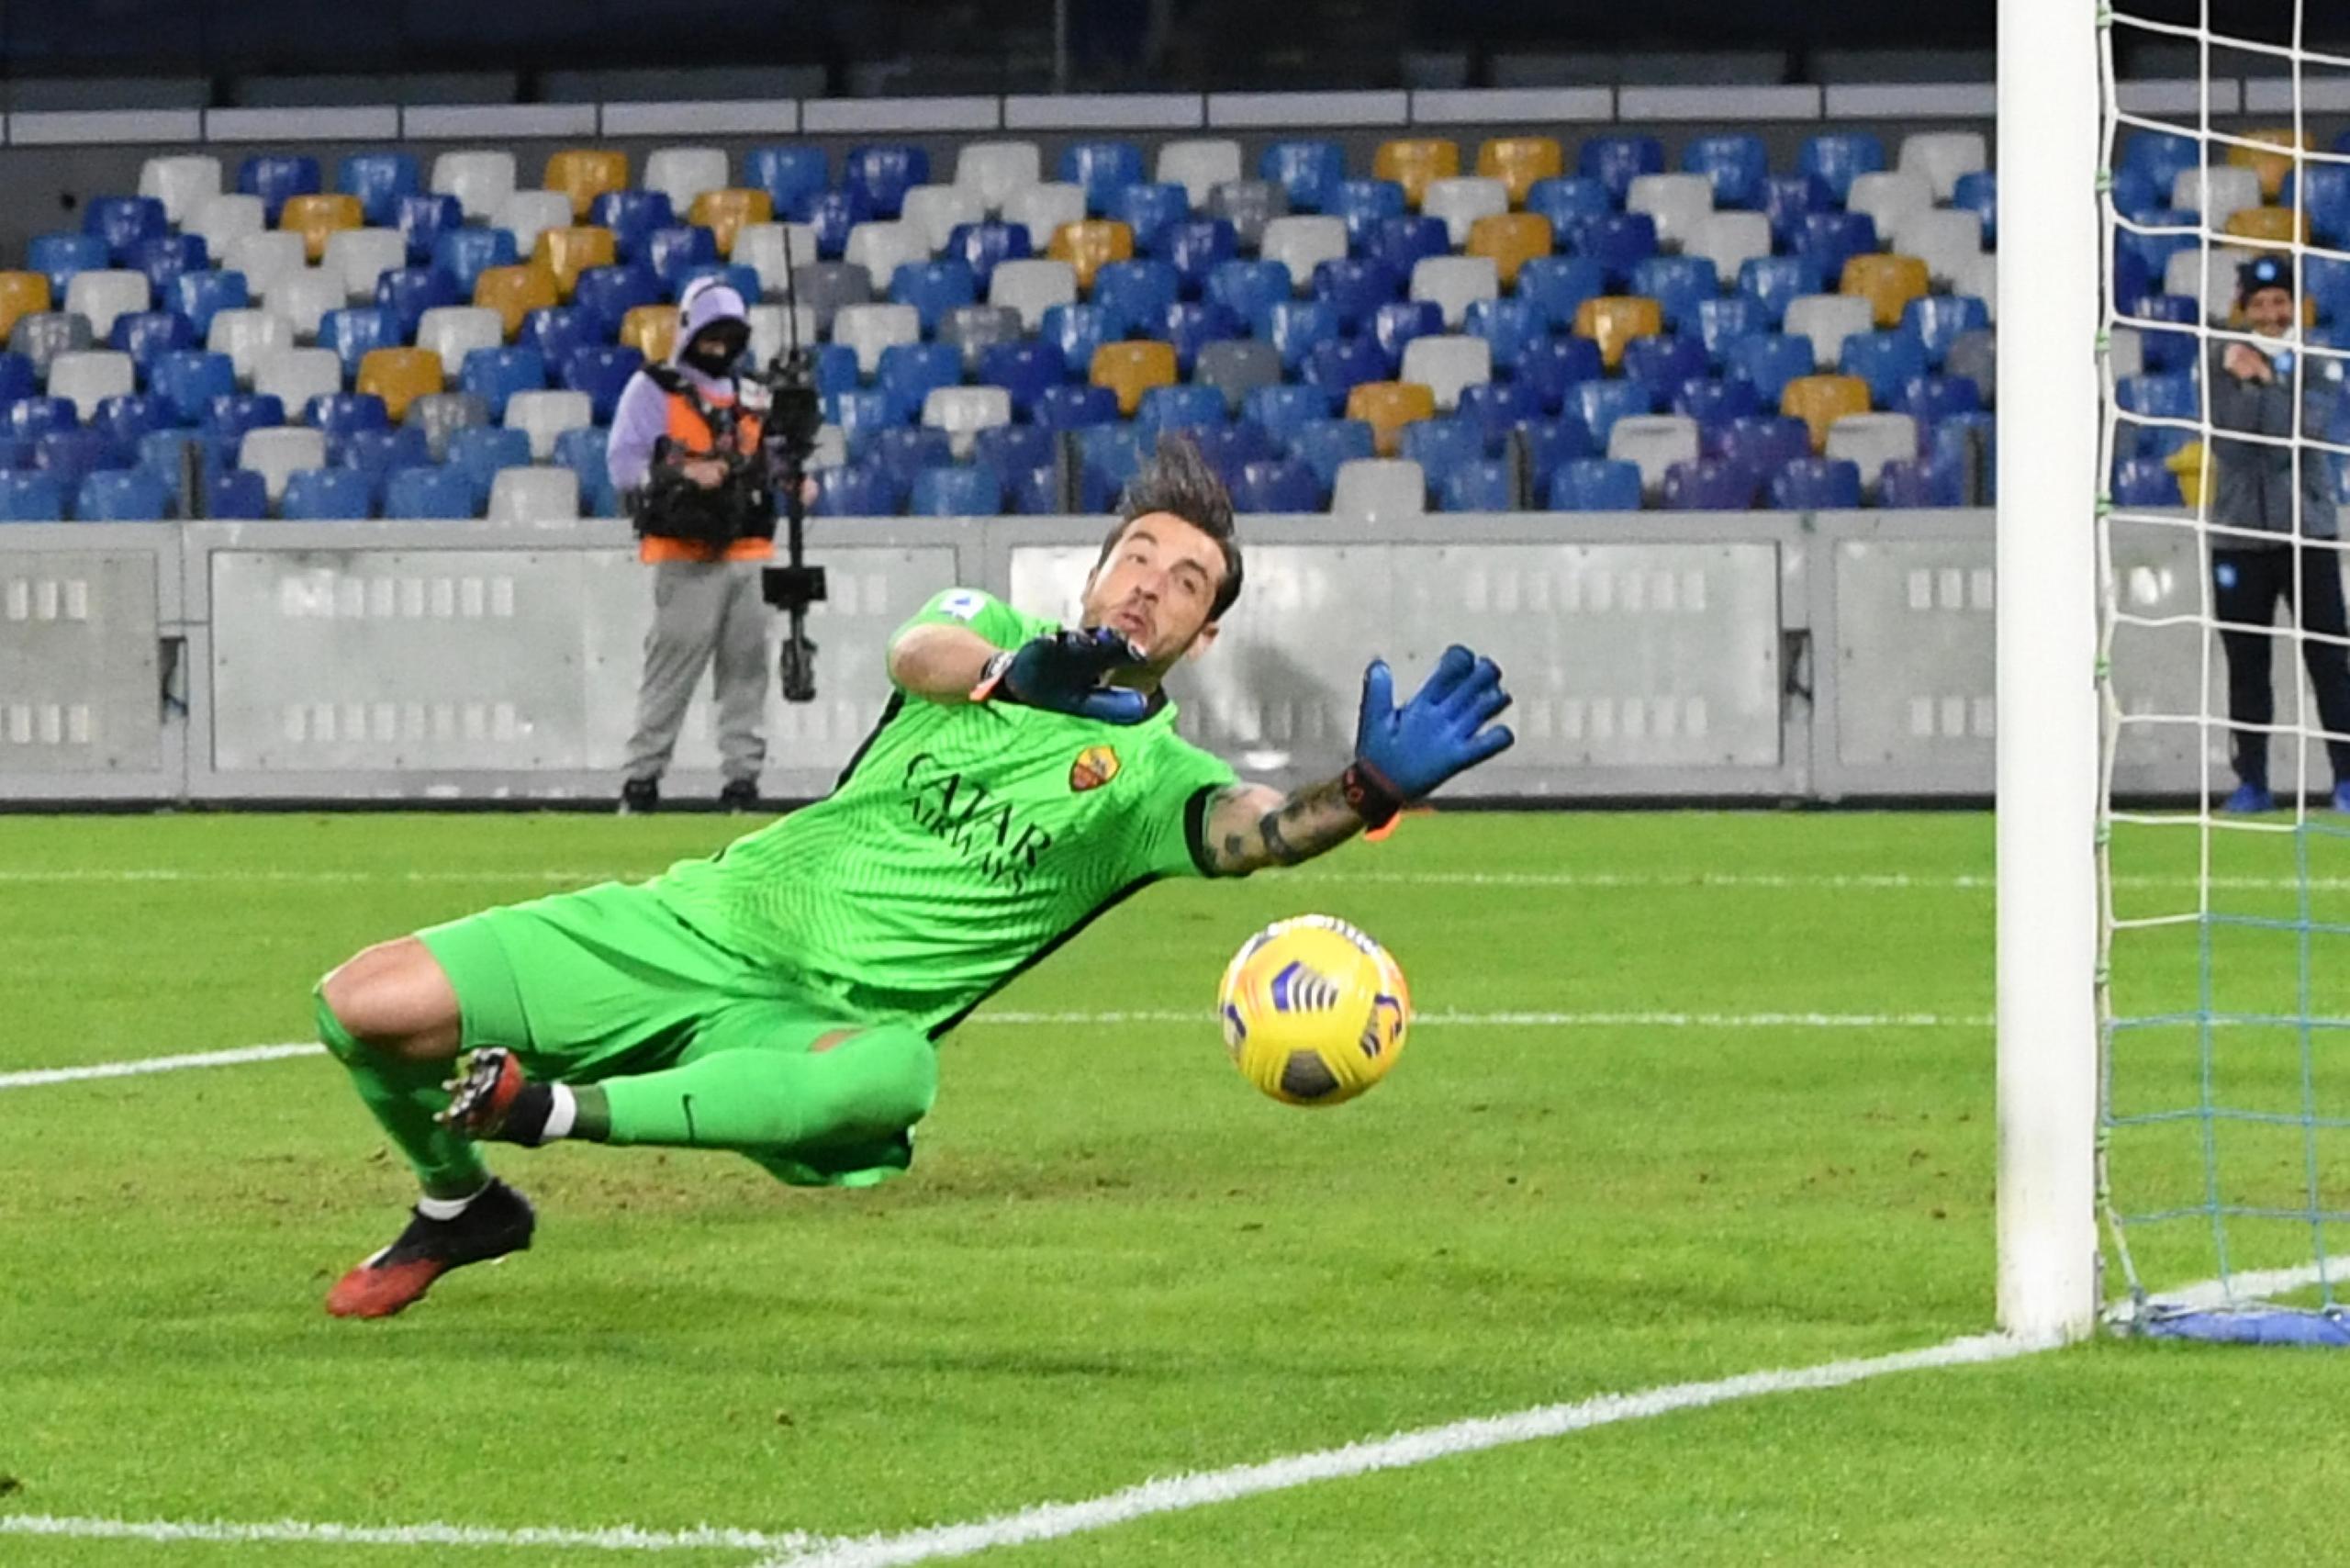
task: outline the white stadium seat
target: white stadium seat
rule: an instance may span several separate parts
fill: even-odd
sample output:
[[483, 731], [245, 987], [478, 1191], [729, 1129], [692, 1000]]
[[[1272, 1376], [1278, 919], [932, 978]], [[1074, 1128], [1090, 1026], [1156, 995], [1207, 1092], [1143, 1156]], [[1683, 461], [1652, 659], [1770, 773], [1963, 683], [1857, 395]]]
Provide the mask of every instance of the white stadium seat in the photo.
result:
[[1420, 463], [1401, 459], [1357, 458], [1342, 463], [1336, 473], [1330, 515], [1358, 521], [1375, 522], [1419, 516], [1426, 512], [1426, 476]]
[[[780, 305], [751, 305], [746, 312], [750, 329], [749, 352], [754, 362], [764, 366], [789, 345], [786, 308]], [[812, 306], [797, 306], [798, 343], [811, 348], [819, 342], [817, 317]]]
[[453, 386], [462, 369], [465, 355], [476, 348], [496, 348], [503, 342], [503, 318], [498, 311], [483, 306], [434, 307], [424, 311], [419, 320], [415, 345], [439, 353], [446, 379]]
[[848, 235], [843, 259], [848, 263], [866, 267], [877, 292], [887, 292], [899, 264], [929, 260], [934, 252], [926, 234], [919, 225], [903, 220], [870, 221], [855, 225]]
[[328, 240], [321, 263], [330, 275], [341, 275], [347, 297], [356, 299], [372, 299], [380, 274], [407, 265], [406, 238], [396, 229], [362, 229], [335, 231]]
[[922, 235], [932, 255], [944, 249], [957, 225], [984, 221], [987, 204], [974, 188], [947, 185], [925, 185], [912, 187], [905, 192], [901, 221], [914, 227]]
[[219, 195], [223, 188], [221, 161], [214, 156], [198, 154], [151, 157], [142, 163], [138, 194], [161, 200], [168, 223], [184, 227], [205, 199]]
[[325, 465], [325, 442], [322, 431], [300, 426], [266, 427], [246, 432], [239, 445], [237, 466], [262, 474], [269, 499], [274, 504], [283, 497], [287, 477], [294, 472]]
[[727, 188], [730, 185], [729, 161], [723, 149], [702, 146], [675, 146], [657, 149], [646, 155], [642, 187], [666, 194], [680, 221], [684, 221], [695, 197], [704, 192]]
[[1844, 340], [1853, 333], [1871, 331], [1874, 324], [1873, 310], [1868, 299], [1856, 296], [1825, 294], [1801, 297], [1789, 303], [1782, 330], [1789, 336], [1808, 336], [1812, 341], [1816, 365], [1832, 369], [1839, 362]]
[[1864, 489], [1873, 489], [1878, 482], [1884, 465], [1889, 461], [1915, 459], [1919, 453], [1917, 423], [1909, 415], [1892, 413], [1857, 413], [1840, 418], [1830, 425], [1824, 452], [1829, 458], [1852, 461], [1859, 466]]
[[1928, 179], [1937, 203], [1952, 200], [1957, 180], [1964, 174], [1987, 169], [1987, 141], [1981, 132], [1920, 132], [1904, 136], [1896, 162], [1899, 172], [1921, 174]]
[[60, 353], [50, 364], [46, 386], [48, 396], [65, 398], [74, 403], [77, 418], [85, 422], [93, 417], [98, 402], [104, 398], [131, 395], [136, 389], [135, 365], [128, 353], [104, 350], [89, 350]]
[[1012, 423], [1012, 407], [1009, 390], [1000, 386], [934, 387], [926, 395], [922, 411], [922, 424], [947, 431], [957, 458], [968, 457], [977, 431]]
[[1493, 258], [1486, 256], [1425, 256], [1415, 263], [1409, 282], [1410, 299], [1438, 303], [1448, 331], [1459, 329], [1469, 305], [1476, 301], [1495, 299], [1499, 295], [1498, 267]]
[[514, 235], [519, 255], [524, 258], [531, 256], [539, 235], [545, 230], [570, 226], [573, 222], [573, 210], [568, 194], [561, 191], [515, 190], [503, 204], [493, 222]]
[[95, 339], [105, 341], [118, 315], [145, 311], [150, 308], [151, 291], [147, 275], [132, 270], [100, 269], [76, 273], [68, 282], [63, 308], [88, 319]]
[[517, 189], [516, 161], [512, 151], [502, 150], [465, 150], [442, 152], [433, 160], [428, 186], [431, 193], [456, 196], [466, 219], [486, 222], [495, 219]]
[[988, 304], [1007, 307], [1019, 310], [1024, 329], [1034, 331], [1039, 326], [1044, 311], [1054, 304], [1075, 303], [1078, 294], [1074, 267], [1067, 262], [1046, 258], [1009, 260], [998, 263], [990, 277]]
[[568, 466], [534, 466], [500, 468], [493, 477], [487, 514], [492, 522], [522, 525], [574, 520], [580, 515], [577, 474]]
[[1881, 239], [1891, 234], [1904, 218], [1933, 208], [1934, 197], [1930, 182], [1921, 173], [1874, 172], [1856, 175], [1851, 185], [1846, 204], [1847, 211], [1865, 214], [1873, 219]]
[[1422, 216], [1439, 218], [1446, 223], [1449, 242], [1456, 250], [1465, 245], [1475, 219], [1508, 211], [1507, 188], [1500, 179], [1483, 176], [1457, 176], [1430, 180], [1425, 190], [1421, 206]]
[[1030, 141], [1008, 140], [968, 143], [957, 151], [953, 185], [976, 192], [988, 210], [1002, 210], [1016, 192], [1039, 184], [1043, 176], [1039, 146]]
[[1006, 199], [1002, 212], [1005, 222], [1024, 225], [1028, 230], [1034, 252], [1043, 255], [1054, 233], [1062, 224], [1082, 220], [1087, 213], [1083, 187], [1066, 183], [1044, 183], [1021, 187]]
[[312, 398], [341, 390], [341, 364], [338, 355], [330, 348], [276, 348], [260, 356], [252, 381], [256, 394], [273, 395], [281, 398], [289, 419], [301, 419]]
[[1349, 253], [1348, 233], [1344, 218], [1324, 215], [1291, 215], [1271, 219], [1266, 225], [1259, 250], [1262, 259], [1282, 262], [1288, 267], [1296, 291], [1302, 295], [1309, 289], [1315, 268], [1323, 261], [1343, 259]]
[[1980, 217], [1969, 210], [1953, 208], [1927, 208], [1908, 214], [1896, 222], [1886, 249], [1925, 261], [1934, 285], [1951, 286], [1966, 263], [1983, 254]]
[[1633, 462], [1640, 468], [1643, 489], [1651, 494], [1661, 489], [1668, 468], [1675, 462], [1695, 462], [1700, 453], [1698, 427], [1695, 420], [1680, 415], [1630, 415], [1617, 419], [1610, 429], [1606, 454], [1610, 460]]
[[785, 293], [789, 267], [819, 260], [814, 225], [806, 223], [767, 222], [743, 225], [737, 231], [731, 263], [749, 266], [757, 274], [763, 293], [778, 296]]
[[556, 438], [565, 431], [593, 426], [593, 403], [587, 393], [568, 390], [538, 390], [514, 393], [508, 400], [503, 420], [504, 428], [522, 431], [529, 436], [534, 460], [544, 461], [552, 457]]
[[908, 344], [920, 342], [920, 321], [917, 308], [912, 305], [875, 303], [843, 307], [834, 317], [832, 341], [856, 349], [861, 375], [870, 376], [876, 373], [883, 349], [895, 344]]
[[260, 361], [267, 353], [295, 347], [296, 334], [292, 321], [263, 307], [219, 309], [212, 318], [207, 332], [207, 349], [229, 356], [239, 384], [250, 386]]
[[2217, 231], [2234, 212], [2263, 205], [2258, 175], [2254, 169], [2234, 165], [2211, 165], [2181, 170], [2174, 178], [2170, 205], [2177, 209], [2201, 213], [2208, 226]]
[[1669, 250], [1684, 250], [1714, 210], [1713, 187], [1707, 175], [1692, 174], [1652, 174], [1635, 176], [1627, 192], [1626, 211], [1647, 213], [1655, 224], [1661, 245]]
[[1745, 261], [1773, 254], [1773, 239], [1767, 217], [1761, 212], [1730, 210], [1711, 212], [1698, 221], [1682, 247], [1684, 254], [1713, 261], [1719, 277], [1726, 281], [1735, 279]]
[[263, 297], [270, 308], [286, 317], [293, 323], [298, 340], [314, 339], [324, 312], [343, 308], [347, 300], [342, 274], [322, 267], [308, 267], [281, 278]]
[[218, 256], [218, 266], [244, 274], [250, 294], [255, 297], [265, 297], [279, 281], [308, 265], [304, 239], [299, 233], [283, 230], [273, 230], [238, 236]]
[[195, 233], [205, 239], [210, 254], [217, 259], [223, 255], [229, 243], [239, 236], [265, 230], [264, 207], [260, 196], [233, 192], [198, 198], [192, 216], [182, 224], [184, 231]]
[[1431, 335], [1414, 338], [1405, 346], [1400, 372], [1401, 380], [1429, 386], [1439, 410], [1449, 411], [1457, 408], [1462, 388], [1492, 381], [1491, 342], [1482, 337], [1464, 335]]
[[2165, 293], [2202, 298], [2205, 317], [2213, 323], [2224, 322], [2233, 311], [2238, 269], [2256, 253], [2249, 248], [2237, 246], [2213, 246], [2210, 253], [2208, 281], [2205, 274], [2205, 258], [2201, 250], [2192, 248], [2175, 252], [2166, 263], [2164, 283]]
[[1198, 139], [1169, 141], [1158, 148], [1154, 166], [1154, 179], [1159, 183], [1181, 184], [1186, 188], [1189, 203], [1194, 212], [1204, 208], [1214, 185], [1242, 177], [1241, 149], [1237, 141], [1227, 139]]

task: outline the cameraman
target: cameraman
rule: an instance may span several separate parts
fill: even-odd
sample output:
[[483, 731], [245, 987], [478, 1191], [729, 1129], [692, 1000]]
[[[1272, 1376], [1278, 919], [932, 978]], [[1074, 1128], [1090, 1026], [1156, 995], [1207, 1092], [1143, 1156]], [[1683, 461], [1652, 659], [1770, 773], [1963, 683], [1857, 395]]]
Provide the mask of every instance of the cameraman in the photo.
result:
[[2350, 650], [2344, 645], [2346, 618], [2328, 454], [2295, 448], [2296, 437], [2324, 438], [2334, 427], [2339, 393], [2322, 375], [2306, 375], [2289, 343], [2298, 310], [2289, 258], [2262, 254], [2238, 269], [2238, 308], [2257, 342], [2219, 341], [2210, 347], [2204, 376], [2212, 427], [2266, 436], [2267, 441], [2213, 439], [2217, 477], [2209, 517], [2219, 527], [2272, 537], [2215, 532], [2211, 541], [2216, 607], [2228, 671], [2230, 715], [2233, 731], [2233, 767], [2239, 782], [2223, 809], [2243, 813], [2270, 810], [2275, 802], [2268, 782], [2269, 725], [2274, 720], [2270, 628], [2279, 599], [2297, 613], [2303, 658], [2325, 732], [2336, 810], [2350, 810]]
[[760, 565], [771, 557], [776, 511], [761, 438], [768, 395], [760, 383], [736, 375], [750, 337], [745, 304], [735, 289], [708, 278], [692, 283], [680, 297], [678, 337], [667, 364], [642, 368], [628, 383], [618, 403], [608, 447], [608, 470], [637, 526], [641, 560], [655, 566], [655, 620], [646, 642], [635, 729], [629, 744], [620, 808], [623, 814], [653, 811], [695, 685], [714, 654], [724, 810], [755, 810], [765, 746], [761, 727], [767, 688], [767, 612], [760, 589]]

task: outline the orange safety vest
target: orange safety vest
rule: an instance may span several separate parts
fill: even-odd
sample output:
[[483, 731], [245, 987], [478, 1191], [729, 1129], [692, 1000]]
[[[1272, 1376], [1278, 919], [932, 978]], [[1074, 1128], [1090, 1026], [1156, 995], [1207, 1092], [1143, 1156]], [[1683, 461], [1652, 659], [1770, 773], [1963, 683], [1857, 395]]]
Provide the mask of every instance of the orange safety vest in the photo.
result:
[[[772, 541], [755, 538], [738, 540], [722, 549], [694, 541], [647, 534], [640, 538], [640, 560], [645, 564], [772, 559]], [[692, 456], [716, 454], [716, 436], [691, 395], [681, 391], [668, 394], [666, 434], [674, 453]], [[756, 413], [745, 413], [737, 420], [734, 433], [736, 452], [753, 456], [760, 451], [762, 420]]]

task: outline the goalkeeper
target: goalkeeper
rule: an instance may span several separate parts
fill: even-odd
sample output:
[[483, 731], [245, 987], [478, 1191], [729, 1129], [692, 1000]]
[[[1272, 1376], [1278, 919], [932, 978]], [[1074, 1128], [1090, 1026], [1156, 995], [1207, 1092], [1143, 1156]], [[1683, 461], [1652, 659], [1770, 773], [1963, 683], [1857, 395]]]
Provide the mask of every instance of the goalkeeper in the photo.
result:
[[1086, 587], [1080, 628], [1065, 631], [968, 588], [941, 592], [895, 635], [887, 658], [895, 693], [828, 798], [643, 885], [610, 883], [476, 914], [365, 950], [330, 974], [315, 992], [318, 1031], [423, 1187], [407, 1228], [332, 1287], [326, 1307], [337, 1316], [386, 1316], [414, 1303], [446, 1271], [527, 1248], [535, 1221], [522, 1195], [489, 1175], [478, 1140], [542, 1145], [560, 1139], [737, 1151], [789, 1183], [863, 1186], [903, 1170], [937, 1086], [934, 1043], [988, 996], [1128, 895], [1163, 877], [1238, 875], [1320, 855], [1511, 745], [1498, 669], [1456, 645], [1400, 709], [1382, 662], [1367, 669], [1353, 760], [1336, 777], [1289, 794], [1237, 781], [1226, 765], [1178, 737], [1161, 679], [1173, 666], [1208, 651], [1243, 579], [1228, 498], [1192, 445], [1170, 438], [1131, 487]]

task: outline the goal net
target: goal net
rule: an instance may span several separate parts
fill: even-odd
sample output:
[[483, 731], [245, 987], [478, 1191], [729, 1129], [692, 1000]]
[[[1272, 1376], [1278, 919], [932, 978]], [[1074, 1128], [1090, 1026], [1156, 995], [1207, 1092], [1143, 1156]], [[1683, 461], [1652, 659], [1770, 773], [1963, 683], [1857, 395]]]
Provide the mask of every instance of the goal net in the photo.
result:
[[2350, 17], [2298, 0], [2165, 8], [2145, 1], [2099, 15], [2102, 248], [2098, 689], [2102, 706], [2097, 1190], [2106, 1244], [2108, 1319], [2136, 1332], [2182, 1338], [2350, 1345], [2350, 632], [2344, 629], [2341, 532], [2350, 532]]

